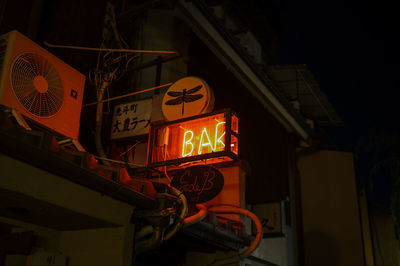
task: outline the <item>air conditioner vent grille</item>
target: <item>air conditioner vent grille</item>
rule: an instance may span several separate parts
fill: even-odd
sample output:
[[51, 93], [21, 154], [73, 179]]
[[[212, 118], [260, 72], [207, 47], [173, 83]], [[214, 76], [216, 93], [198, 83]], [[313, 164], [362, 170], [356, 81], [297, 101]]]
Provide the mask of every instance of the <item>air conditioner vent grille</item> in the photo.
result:
[[43, 56], [33, 53], [24, 53], [16, 58], [12, 66], [11, 73], [11, 80], [12, 88], [18, 100], [28, 112], [39, 117], [50, 117], [56, 114], [61, 108], [64, 98], [64, 88], [59, 74], [54, 66]]

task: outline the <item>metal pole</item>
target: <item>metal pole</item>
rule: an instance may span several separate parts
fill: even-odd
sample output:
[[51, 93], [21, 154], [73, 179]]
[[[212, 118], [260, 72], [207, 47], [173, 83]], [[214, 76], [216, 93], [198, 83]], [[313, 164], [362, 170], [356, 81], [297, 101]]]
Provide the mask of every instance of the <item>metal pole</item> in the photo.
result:
[[[110, 98], [100, 101], [101, 103], [106, 102], [107, 102], [123, 98], [134, 95], [142, 93], [153, 90], [159, 89], [165, 87], [167, 87], [173, 84], [173, 82], [158, 86], [143, 90], [126, 94], [123, 95]], [[87, 107], [90, 106], [95, 105], [99, 102], [91, 102], [93, 103], [85, 104], [84, 103], [83, 107]]]
[[59, 45], [51, 44], [44, 40], [44, 44], [49, 47], [57, 48], [74, 49], [79, 50], [98, 51], [117, 52], [137, 53], [141, 53], [158, 54], [175, 54], [179, 53], [175, 51], [167, 51], [147, 50], [139, 50], [125, 49], [121, 49], [101, 48], [93, 48], [89, 47], [73, 46]]

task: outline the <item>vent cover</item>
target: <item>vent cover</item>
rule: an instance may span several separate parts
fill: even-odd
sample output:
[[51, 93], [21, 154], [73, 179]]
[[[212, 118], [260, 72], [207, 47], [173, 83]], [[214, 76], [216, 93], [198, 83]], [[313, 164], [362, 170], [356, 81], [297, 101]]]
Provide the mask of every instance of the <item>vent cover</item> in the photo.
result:
[[22, 34], [17, 31], [12, 31], [0, 36], [0, 104], [15, 110], [24, 118], [28, 118], [30, 123], [37, 124], [42, 128], [47, 129], [60, 135], [77, 140], [79, 136], [80, 119], [82, 103], [84, 92], [85, 76]]
[[10, 78], [13, 92], [14, 92], [18, 100], [25, 109], [32, 114], [39, 117], [50, 117], [56, 114], [61, 108], [64, 98], [64, 88], [59, 74], [54, 66], [43, 56], [33, 53], [25, 53], [20, 55], [15, 59], [11, 69]]

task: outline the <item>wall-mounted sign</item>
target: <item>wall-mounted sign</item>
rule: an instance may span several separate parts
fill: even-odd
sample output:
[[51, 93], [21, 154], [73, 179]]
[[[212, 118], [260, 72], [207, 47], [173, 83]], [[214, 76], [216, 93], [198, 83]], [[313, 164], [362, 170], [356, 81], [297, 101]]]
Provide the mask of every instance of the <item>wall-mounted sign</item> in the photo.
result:
[[201, 160], [206, 160], [210, 163], [237, 159], [239, 149], [238, 132], [238, 118], [228, 110], [207, 114], [156, 125], [152, 125], [149, 144], [148, 167], [157, 167], [165, 165], [175, 165], [186, 162]]
[[252, 206], [252, 210], [259, 218], [262, 224], [263, 232], [263, 237], [272, 237], [284, 234], [283, 233], [283, 229], [282, 224], [283, 219], [282, 216], [283, 202], [272, 202], [270, 203], [256, 204]]
[[212, 199], [219, 194], [222, 189], [224, 185], [224, 179], [222, 173], [215, 168], [205, 165], [196, 165], [177, 171], [172, 180], [171, 185], [176, 188], [184, 194], [186, 198], [188, 203], [200, 203], [208, 201]]
[[125, 138], [134, 136], [143, 135], [149, 133], [149, 128], [151, 115], [152, 105], [152, 99], [148, 99], [144, 100], [138, 101], [122, 104], [115, 106], [111, 131], [111, 139]]
[[167, 121], [170, 121], [192, 116], [206, 113], [212, 111], [214, 103], [214, 99], [213, 92], [204, 80], [196, 77], [186, 77], [177, 81], [169, 87], [164, 96], [162, 103], [162, 111], [164, 116]]

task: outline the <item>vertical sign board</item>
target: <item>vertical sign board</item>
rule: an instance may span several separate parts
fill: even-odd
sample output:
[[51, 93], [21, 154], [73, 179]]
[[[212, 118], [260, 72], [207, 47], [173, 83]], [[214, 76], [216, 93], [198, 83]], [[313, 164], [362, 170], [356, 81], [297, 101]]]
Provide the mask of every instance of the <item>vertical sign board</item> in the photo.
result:
[[167, 165], [171, 165], [200, 160], [206, 160], [211, 163], [237, 159], [239, 149], [238, 118], [230, 110], [192, 117], [152, 126], [149, 145], [148, 167], [157, 167]]
[[282, 223], [284, 219], [282, 219], [283, 213], [282, 214], [283, 203], [279, 202], [270, 202], [272, 203], [255, 204], [252, 209], [255, 214], [259, 217], [262, 224], [263, 232], [263, 237], [270, 237], [279, 236], [283, 234], [283, 230]]
[[149, 129], [151, 116], [152, 106], [152, 99], [143, 100], [127, 103], [122, 104], [115, 106], [112, 124], [111, 133], [111, 139], [116, 139], [129, 137], [143, 135], [149, 133]]

